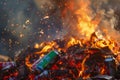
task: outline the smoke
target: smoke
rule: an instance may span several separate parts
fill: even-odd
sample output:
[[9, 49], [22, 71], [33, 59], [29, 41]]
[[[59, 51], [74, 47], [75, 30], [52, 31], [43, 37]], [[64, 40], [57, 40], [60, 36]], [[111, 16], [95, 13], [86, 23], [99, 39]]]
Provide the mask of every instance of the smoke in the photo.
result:
[[[60, 0], [34, 0], [34, 1], [37, 5], [38, 9], [43, 12], [47, 13], [49, 13], [44, 15], [49, 15], [50, 12], [55, 10], [55, 12], [60, 12], [62, 23], [63, 29], [62, 29], [56, 34], [54, 38], [62, 38], [67, 35], [67, 36], [71, 37], [71, 36], [79, 38], [86, 38], [86, 35], [88, 31], [89, 31], [90, 35], [91, 34], [96, 31], [100, 31], [102, 35], [106, 37], [106, 36], [110, 38], [110, 37], [115, 40], [118, 40], [119, 42], [120, 36], [118, 35], [119, 33], [120, 32], [116, 30], [115, 27], [120, 28], [116, 25], [118, 25], [118, 19], [116, 17], [116, 10], [120, 11], [119, 6], [120, 1], [118, 0], [70, 0], [68, 1], [64, 0], [58, 1]], [[93, 23], [97, 22], [96, 26], [94, 26], [94, 30], [89, 27], [91, 26], [89, 26], [86, 28], [90, 30], [86, 30], [85, 29], [83, 34], [82, 29], [77, 27], [79, 23], [78, 17], [80, 18], [84, 18], [79, 15], [85, 16], [87, 16], [86, 15], [82, 15], [82, 12], [86, 12], [85, 13], [90, 18]], [[81, 9], [79, 8], [83, 9], [82, 8], [86, 9], [86, 11], [82, 10], [84, 11], [78, 13], [75, 13]], [[81, 27], [85, 27], [87, 26], [83, 26]]]
[[[120, 32], [114, 28], [119, 26], [116, 25], [120, 24], [118, 22], [117, 16], [120, 16], [116, 14], [116, 10], [118, 10], [119, 12], [120, 8], [119, 10], [119, 5], [120, 1], [118, 0], [96, 0], [97, 1], [93, 2], [92, 1], [93, 5], [92, 7], [94, 7], [94, 11], [95, 13], [100, 12], [102, 13], [100, 13], [102, 18], [100, 24], [98, 26], [98, 30], [100, 30], [104, 35], [105, 33], [105, 38], [107, 35], [107, 37], [117, 41], [118, 43], [120, 40]], [[95, 9], [96, 6], [96, 11]], [[93, 1], [95, 0], [93, 0], [91, 0]]]
[[50, 0], [32, 0], [34, 1], [28, 0], [11, 0], [13, 1], [7, 0], [1, 0], [0, 2], [1, 2], [0, 6], [3, 6], [1, 7], [0, 8], [1, 12], [0, 13], [0, 19], [1, 23], [0, 26], [0, 37], [1, 41], [0, 42], [0, 53], [12, 57], [14, 56], [14, 52], [15, 54], [18, 52], [15, 52], [23, 49], [26, 49], [27, 47], [32, 46], [36, 43], [39, 43], [45, 41], [52, 40], [56, 38], [57, 32], [58, 34], [61, 28], [61, 21], [59, 17], [59, 11], [57, 10], [56, 9], [53, 4]]
[[34, 1], [39, 9], [39, 10], [48, 12], [49, 11], [54, 8], [54, 6], [53, 2], [50, 1], [52, 0], [34, 0]]
[[[63, 12], [65, 15], [62, 20], [63, 20], [63, 24], [64, 28], [66, 31], [67, 35], [79, 38], [85, 38], [89, 36], [86, 36], [86, 35], [88, 31], [91, 35], [94, 32], [100, 31], [102, 35], [106, 37], [107, 38], [111, 38], [111, 39], [119, 41], [120, 39], [120, 35], [119, 31], [118, 31], [114, 28], [117, 26], [118, 22], [117, 18], [116, 17], [115, 11], [118, 10], [119, 10], [119, 5], [120, 1], [118, 0], [71, 0], [66, 3], [67, 6], [63, 9]], [[93, 25], [92, 22], [96, 24], [94, 27], [94, 31], [90, 25], [91, 23], [92, 26]], [[78, 27], [77, 23], [78, 25], [80, 22], [80, 26]], [[90, 24], [89, 24], [86, 23], [88, 23], [90, 22]], [[80, 13], [75, 13], [78, 12]], [[85, 13], [84, 15], [82, 14]], [[85, 20], [86, 22], [85, 24]], [[85, 10], [82, 10], [83, 9]], [[90, 19], [87, 19], [88, 18]], [[84, 24], [81, 24], [82, 23]]]

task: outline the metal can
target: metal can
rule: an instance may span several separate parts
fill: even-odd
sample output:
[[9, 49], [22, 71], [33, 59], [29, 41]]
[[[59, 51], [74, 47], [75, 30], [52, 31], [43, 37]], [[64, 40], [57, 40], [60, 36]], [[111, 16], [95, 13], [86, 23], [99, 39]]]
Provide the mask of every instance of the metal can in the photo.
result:
[[107, 74], [111, 75], [109, 76], [114, 76], [114, 75], [116, 71], [116, 66], [115, 61], [113, 56], [109, 55], [107, 57], [106, 55], [105, 62], [105, 63], [107, 67]]
[[52, 51], [50, 52], [41, 59], [38, 59], [33, 65], [33, 69], [40, 70], [40, 71], [43, 70], [48, 66], [50, 66], [48, 65], [52, 62], [54, 62], [55, 58], [57, 58], [59, 55], [60, 54], [56, 51]]

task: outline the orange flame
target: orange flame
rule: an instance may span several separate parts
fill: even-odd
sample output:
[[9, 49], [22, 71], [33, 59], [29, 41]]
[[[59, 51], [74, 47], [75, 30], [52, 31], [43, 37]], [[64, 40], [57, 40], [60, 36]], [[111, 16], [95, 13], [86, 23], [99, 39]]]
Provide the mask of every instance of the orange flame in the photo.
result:
[[84, 79], [90, 78], [89, 77], [89, 75], [83, 75], [86, 68], [85, 65], [86, 60], [91, 56], [89, 55], [87, 55], [83, 60], [81, 64], [81, 69], [79, 73], [79, 77], [82, 76], [83, 78]]
[[54, 48], [54, 47], [58, 47], [56, 46], [56, 42], [52, 41], [52, 42], [45, 43], [47, 44], [43, 47], [43, 43], [39, 44], [42, 45], [43, 48], [42, 49], [40, 52], [36, 52], [36, 54], [41, 54], [46, 52]]
[[67, 46], [67, 48], [76, 44], [80, 44], [81, 46], [81, 41], [74, 38], [71, 38], [68, 42], [66, 46]]
[[91, 15], [92, 15], [92, 11], [89, 7], [90, 5], [90, 1], [88, 0], [84, 1], [86, 0], [80, 0], [79, 4], [80, 2], [79, 6], [80, 4], [79, 9], [74, 13], [76, 14], [78, 18], [78, 22], [77, 27], [79, 31], [79, 34], [81, 34], [87, 37], [90, 37], [93, 32], [95, 32], [96, 29], [100, 21], [100, 19], [99, 15], [95, 16], [94, 20]]
[[31, 69], [32, 65], [29, 60], [30, 59], [30, 55], [28, 55], [25, 59], [26, 62], [24, 63], [29, 67], [27, 68]]

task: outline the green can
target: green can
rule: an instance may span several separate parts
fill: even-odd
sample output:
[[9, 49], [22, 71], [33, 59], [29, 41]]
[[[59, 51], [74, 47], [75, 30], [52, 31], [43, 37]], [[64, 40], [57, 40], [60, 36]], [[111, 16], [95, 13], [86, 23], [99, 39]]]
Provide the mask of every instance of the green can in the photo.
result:
[[56, 51], [52, 51], [50, 52], [42, 58], [38, 64], [36, 65], [36, 69], [39, 70], [43, 70], [52, 62], [53, 62], [55, 58], [59, 56], [58, 54], [60, 54]]

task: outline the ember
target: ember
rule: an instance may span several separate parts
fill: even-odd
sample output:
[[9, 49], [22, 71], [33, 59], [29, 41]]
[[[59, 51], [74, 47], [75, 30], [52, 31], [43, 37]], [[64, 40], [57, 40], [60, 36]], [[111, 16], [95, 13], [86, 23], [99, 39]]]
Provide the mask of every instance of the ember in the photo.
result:
[[[63, 39], [56, 39], [52, 41], [44, 42], [40, 43], [36, 43], [34, 47], [29, 47], [25, 50], [21, 52], [22, 53], [15, 57], [15, 61], [16, 65], [14, 66], [10, 66], [9, 68], [4, 68], [3, 64], [5, 63], [1, 63], [0, 67], [1, 67], [0, 75], [0, 79], [3, 80], [12, 79], [19, 80], [17, 79], [24, 80], [74, 80], [107, 80], [120, 79], [120, 43], [107, 33], [107, 29], [99, 30], [99, 28], [102, 18], [101, 13], [96, 13], [96, 15], [92, 16], [91, 16], [93, 12], [89, 6], [91, 5], [90, 0], [86, 0], [86, 3], [84, 0], [80, 0], [78, 4], [76, 5], [80, 8], [78, 9], [74, 11], [74, 0], [69, 0], [71, 1], [66, 4], [67, 8], [64, 10], [73, 11], [74, 15], [75, 14], [77, 19], [74, 28], [73, 26], [69, 27], [71, 30], [71, 34], [73, 34], [72, 29], [76, 30], [77, 36], [73, 35], [68, 36], [69, 32], [66, 35]], [[31, 22], [28, 19], [27, 23]], [[50, 17], [46, 16], [45, 19]]]

